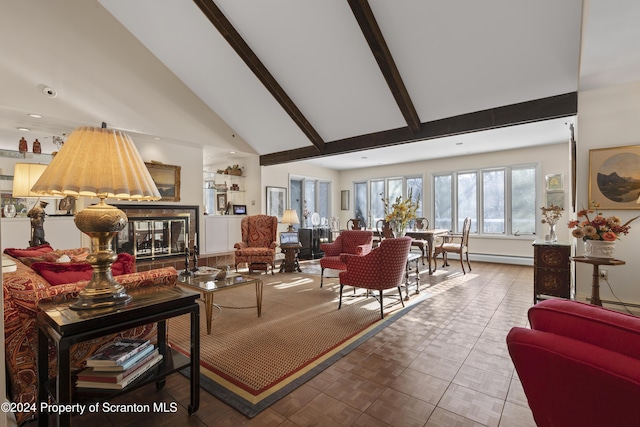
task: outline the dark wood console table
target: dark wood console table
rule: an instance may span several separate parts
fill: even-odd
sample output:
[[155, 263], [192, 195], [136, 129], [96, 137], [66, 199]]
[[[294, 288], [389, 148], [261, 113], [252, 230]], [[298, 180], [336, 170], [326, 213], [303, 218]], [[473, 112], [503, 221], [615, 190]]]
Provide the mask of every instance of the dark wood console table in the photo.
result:
[[597, 258], [591, 258], [584, 256], [576, 256], [571, 259], [576, 262], [590, 264], [593, 266], [592, 281], [592, 295], [590, 301], [591, 304], [599, 306], [602, 306], [602, 302], [600, 298], [599, 291], [599, 282], [600, 278], [599, 269], [600, 265], [616, 266], [625, 264], [625, 261], [615, 259]]
[[[199, 406], [200, 342], [198, 292], [177, 288], [163, 288], [149, 287], [133, 289], [127, 292], [133, 297], [131, 302], [120, 307], [78, 311], [69, 308], [69, 302], [41, 304], [37, 319], [38, 329], [38, 366], [39, 402], [47, 402], [50, 395], [57, 404], [68, 404], [100, 400], [104, 401], [117, 395], [150, 383], [155, 382], [158, 389], [163, 388], [166, 376], [190, 366], [190, 404], [188, 408], [189, 414], [196, 412]], [[158, 346], [160, 353], [164, 356], [162, 362], [125, 389], [103, 394], [97, 399], [95, 395], [86, 394], [76, 391], [72, 379], [70, 365], [70, 347], [74, 344], [132, 328], [157, 322]], [[166, 342], [166, 319], [190, 313], [191, 325], [191, 355], [189, 359], [169, 348]], [[50, 340], [57, 346], [57, 378], [48, 379], [48, 344]], [[58, 415], [58, 426], [71, 426], [71, 413], [67, 412]], [[49, 426], [49, 415], [46, 410], [39, 414], [38, 422], [39, 426]]]

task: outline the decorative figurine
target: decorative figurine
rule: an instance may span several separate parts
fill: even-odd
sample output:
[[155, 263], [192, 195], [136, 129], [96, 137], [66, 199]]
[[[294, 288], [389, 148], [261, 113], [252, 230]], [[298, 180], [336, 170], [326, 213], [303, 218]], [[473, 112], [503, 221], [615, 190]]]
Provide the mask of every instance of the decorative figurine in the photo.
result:
[[37, 137], [33, 143], [33, 153], [41, 154], [41, 144], [38, 140]]
[[36, 246], [49, 243], [45, 240], [44, 223], [46, 214], [45, 209], [49, 202], [44, 201], [40, 201], [38, 206], [38, 204], [28, 211], [27, 216], [31, 218], [32, 234], [32, 238], [30, 242], [30, 246]]
[[22, 137], [19, 142], [19, 152], [21, 152], [23, 153], [28, 151], [28, 144], [25, 138], [23, 137]]

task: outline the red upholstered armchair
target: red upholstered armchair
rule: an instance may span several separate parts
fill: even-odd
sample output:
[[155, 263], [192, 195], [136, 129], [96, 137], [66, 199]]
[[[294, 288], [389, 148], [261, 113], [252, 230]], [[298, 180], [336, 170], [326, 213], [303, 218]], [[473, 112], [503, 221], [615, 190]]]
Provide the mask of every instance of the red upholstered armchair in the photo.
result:
[[320, 260], [321, 272], [321, 288], [323, 285], [323, 276], [325, 268], [341, 270], [345, 270], [346, 267], [340, 256], [343, 254], [364, 255], [368, 254], [372, 250], [373, 236], [373, 231], [353, 230], [343, 230], [333, 243], [321, 243], [320, 248], [324, 253], [324, 257]]
[[575, 301], [559, 300], [546, 300], [529, 309], [531, 329], [513, 328], [507, 336], [507, 345], [537, 425], [542, 426], [640, 426], [640, 326], [640, 318]]
[[381, 318], [384, 318], [383, 305], [383, 290], [397, 287], [403, 308], [404, 304], [401, 291], [408, 255], [411, 248], [412, 238], [408, 237], [396, 238], [384, 239], [377, 248], [372, 249], [369, 254], [363, 256], [343, 255], [341, 257], [346, 266], [346, 271], [340, 272], [340, 297], [339, 310], [341, 307], [343, 286], [350, 286], [379, 291]]
[[254, 215], [243, 218], [241, 222], [241, 227], [242, 241], [233, 245], [236, 249], [235, 256], [235, 267], [236, 271], [239, 264], [244, 263], [250, 264], [259, 263], [270, 265], [272, 274], [274, 274], [275, 264], [275, 250], [277, 246], [276, 238], [277, 232], [277, 217], [265, 215]]

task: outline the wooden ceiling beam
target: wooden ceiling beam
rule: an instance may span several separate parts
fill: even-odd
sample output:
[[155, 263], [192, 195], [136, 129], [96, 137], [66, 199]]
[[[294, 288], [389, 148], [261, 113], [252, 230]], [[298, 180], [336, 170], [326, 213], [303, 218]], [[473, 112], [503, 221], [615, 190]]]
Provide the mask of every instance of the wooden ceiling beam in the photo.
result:
[[414, 134], [407, 128], [400, 128], [347, 138], [327, 143], [324, 155], [319, 155], [313, 147], [307, 147], [260, 156], [260, 165], [265, 166], [279, 164], [325, 156], [335, 155], [414, 142], [512, 126], [577, 115], [577, 91], [565, 94], [499, 107], [423, 123], [421, 132]]
[[380, 29], [373, 13], [367, 0], [347, 0], [367, 42], [389, 87], [404, 118], [411, 132], [415, 133], [419, 133], [421, 129], [421, 124], [420, 119], [411, 99]]
[[296, 105], [241, 36], [222, 12], [212, 0], [193, 0], [194, 2], [256, 76], [289, 115], [296, 124], [309, 139], [315, 148], [316, 154], [324, 152], [325, 147], [325, 143], [318, 133], [313, 127]]

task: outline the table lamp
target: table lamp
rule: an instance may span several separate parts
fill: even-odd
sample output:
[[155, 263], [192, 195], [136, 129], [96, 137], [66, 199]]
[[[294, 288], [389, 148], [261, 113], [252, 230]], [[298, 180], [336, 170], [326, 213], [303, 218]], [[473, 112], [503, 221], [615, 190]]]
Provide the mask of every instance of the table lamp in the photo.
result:
[[[41, 195], [35, 192], [31, 191], [31, 187], [35, 184], [47, 167], [47, 164], [23, 163], [17, 163], [14, 168], [12, 198], [29, 198], [40, 197]], [[43, 209], [40, 215], [43, 218], [33, 218], [31, 221], [31, 238], [29, 242], [29, 246], [36, 246], [47, 243], [44, 239], [44, 229], [43, 225], [44, 221]], [[38, 211], [44, 208], [39, 206], [37, 200], [33, 208], [28, 212], [38, 216]]]
[[91, 254], [86, 258], [93, 268], [92, 278], [86, 287], [80, 292], [78, 300], [71, 305], [72, 309], [80, 310], [116, 306], [128, 303], [131, 299], [122, 286], [114, 280], [110, 266], [118, 257], [112, 249], [112, 241], [115, 235], [126, 227], [128, 220], [126, 214], [118, 208], [104, 203], [107, 197], [130, 200], [159, 200], [161, 196], [131, 138], [123, 132], [109, 129], [104, 122], [102, 128], [92, 127], [80, 127], [74, 130], [60, 150], [32, 188], [34, 192], [48, 195], [98, 197], [101, 201], [84, 209], [76, 214], [74, 220], [77, 227], [91, 238]]
[[292, 209], [286, 209], [284, 212], [281, 222], [284, 224], [289, 223], [288, 232], [290, 232], [294, 231], [293, 228], [293, 224], [300, 224], [299, 219], [296, 210]]

